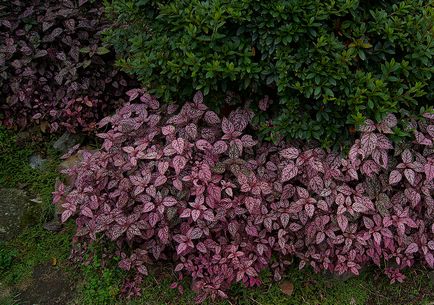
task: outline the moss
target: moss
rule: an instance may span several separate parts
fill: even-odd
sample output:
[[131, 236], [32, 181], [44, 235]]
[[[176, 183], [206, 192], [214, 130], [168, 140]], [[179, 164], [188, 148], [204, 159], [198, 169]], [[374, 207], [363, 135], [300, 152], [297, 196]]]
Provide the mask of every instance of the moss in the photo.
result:
[[13, 258], [8, 268], [0, 276], [0, 281], [10, 285], [15, 285], [31, 276], [34, 267], [38, 265], [46, 263], [55, 260], [57, 266], [68, 267], [67, 259], [70, 253], [71, 245], [71, 241], [74, 229], [72, 225], [67, 226], [63, 232], [55, 234], [42, 228], [42, 225], [39, 224], [28, 228], [19, 236], [13, 240], [0, 245], [0, 253], [6, 253]]
[[[9, 188], [19, 188], [24, 189], [34, 197], [38, 197], [42, 203], [34, 210], [35, 214], [28, 218], [29, 221], [39, 217], [39, 221], [43, 221], [51, 218], [54, 212], [54, 208], [51, 202], [55, 181], [59, 174], [57, 170], [59, 162], [59, 156], [51, 145], [52, 141], [39, 143], [27, 142], [25, 146], [17, 144], [17, 136], [12, 134], [0, 126], [0, 165], [0, 187]], [[30, 167], [29, 162], [30, 156], [36, 153], [41, 154], [48, 160], [42, 169], [34, 169]]]
[[[15, 238], [7, 242], [0, 243], [0, 282], [10, 285], [14, 285], [31, 276], [33, 268], [39, 264], [46, 263], [55, 258], [61, 264], [65, 264], [71, 248], [71, 242], [74, 228], [71, 223], [62, 233], [54, 234], [43, 229], [43, 224], [54, 216], [54, 208], [51, 203], [55, 180], [59, 175], [57, 168], [59, 161], [58, 155], [51, 148], [51, 142], [34, 143], [28, 142], [24, 145], [17, 144], [17, 137], [0, 126], [0, 174], [0, 188], [13, 188], [22, 189], [33, 198], [37, 198], [37, 202], [33, 202], [23, 217], [21, 225], [25, 228], [23, 232]], [[41, 154], [49, 160], [42, 169], [32, 169], [28, 161], [30, 156], [36, 153]]]

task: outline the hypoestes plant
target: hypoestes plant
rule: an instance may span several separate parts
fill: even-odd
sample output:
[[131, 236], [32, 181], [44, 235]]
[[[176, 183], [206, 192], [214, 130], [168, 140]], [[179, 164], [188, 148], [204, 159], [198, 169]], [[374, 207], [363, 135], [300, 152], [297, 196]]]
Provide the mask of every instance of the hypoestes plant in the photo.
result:
[[191, 275], [198, 302], [208, 297], [225, 297], [227, 289], [233, 282], [242, 282], [247, 286], [260, 285], [259, 272], [265, 268], [272, 268], [275, 280], [279, 280], [291, 257], [298, 257], [300, 269], [307, 264], [317, 271], [324, 270], [339, 273], [349, 272], [358, 274], [363, 265], [387, 263], [386, 273], [394, 281], [403, 281], [402, 269], [411, 266], [418, 260], [434, 268], [434, 204], [432, 196], [434, 189], [434, 115], [428, 113], [416, 120], [410, 119], [403, 125], [416, 136], [413, 142], [394, 144], [389, 138], [398, 122], [392, 114], [378, 124], [368, 120], [361, 130], [360, 139], [356, 140], [347, 157], [310, 145], [281, 142], [277, 144], [259, 143], [249, 134], [252, 112], [246, 109], [235, 110], [226, 117], [220, 117], [202, 103], [202, 94], [198, 93], [178, 111], [176, 105], [163, 105], [143, 90], [135, 89], [128, 92], [130, 101], [114, 115], [103, 119], [98, 126], [104, 130], [98, 136], [104, 140], [101, 150], [94, 152], [82, 152], [83, 162], [64, 172], [72, 178], [72, 185], [60, 185], [54, 200], [63, 207], [62, 221], [73, 217], [77, 225], [76, 238], [90, 243], [100, 237], [115, 242], [120, 258], [119, 267], [135, 274], [134, 280], [125, 284], [125, 292], [133, 294], [139, 293], [141, 278], [147, 274], [147, 265], [162, 260], [172, 261], [179, 275]]

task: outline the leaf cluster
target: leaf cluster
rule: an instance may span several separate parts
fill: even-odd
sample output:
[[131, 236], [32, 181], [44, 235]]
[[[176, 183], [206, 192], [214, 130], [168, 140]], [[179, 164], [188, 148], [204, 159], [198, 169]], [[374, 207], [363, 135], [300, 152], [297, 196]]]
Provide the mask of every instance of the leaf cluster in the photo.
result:
[[433, 6], [426, 1], [416, 0], [389, 1], [327, 0], [262, 1], [254, 0], [232, 1], [215, 0], [207, 1], [166, 1], [114, 0], [107, 3], [108, 12], [114, 21], [107, 35], [107, 41], [114, 46], [120, 57], [117, 63], [124, 70], [137, 76], [151, 93], [166, 100], [185, 100], [201, 89], [207, 97], [207, 104], [219, 109], [229, 101], [221, 96], [227, 92], [237, 92], [243, 100], [252, 99], [256, 102], [266, 94], [278, 103], [266, 113], [258, 111], [258, 123], [267, 139], [276, 140], [283, 136], [293, 139], [318, 139], [326, 146], [331, 146], [337, 140], [348, 140], [352, 135], [353, 127], [361, 125], [367, 118], [380, 122], [388, 113], [397, 113], [400, 109], [413, 110], [432, 101], [433, 84], [430, 80], [433, 72]]
[[[259, 275], [262, 270], [271, 269], [276, 280], [280, 279], [292, 256], [299, 258], [301, 268], [308, 264], [316, 271], [325, 270], [339, 274], [350, 272], [357, 275], [364, 265], [387, 262], [386, 274], [394, 281], [403, 281], [401, 270], [419, 261], [434, 268], [434, 202], [432, 196], [434, 188], [434, 116], [429, 112], [417, 120], [409, 119], [405, 122], [406, 130], [413, 135], [413, 140], [394, 145], [389, 138], [398, 122], [392, 113], [379, 123], [369, 120], [362, 126], [360, 136], [351, 147], [348, 157], [310, 145], [299, 145], [283, 141], [277, 144], [261, 143], [248, 133], [253, 115], [249, 109], [240, 108], [223, 117], [208, 109], [200, 92], [180, 108], [176, 105], [160, 105], [156, 98], [139, 88], [128, 91], [130, 101], [114, 115], [105, 118], [97, 125], [105, 130], [97, 135], [104, 140], [101, 149], [93, 152], [80, 151], [83, 160], [80, 164], [65, 170], [73, 184], [59, 186], [54, 194], [54, 202], [62, 207], [62, 222], [74, 217], [77, 227], [76, 240], [91, 242], [110, 239], [116, 245], [120, 268], [132, 272], [131, 281], [127, 282], [123, 290], [126, 294], [137, 295], [150, 263], [167, 260], [173, 263], [181, 281], [184, 275], [191, 275], [198, 303], [207, 298], [225, 297], [232, 283], [240, 282], [249, 287], [262, 284]], [[175, 283], [172, 288], [183, 289]]]
[[101, 41], [101, 33], [108, 25], [103, 16], [103, 9], [100, 4], [96, 6], [82, 1], [42, 1], [38, 0], [26, 1], [16, 0], [2, 4], [2, 14], [0, 20], [0, 101], [0, 123], [9, 128], [23, 128], [38, 124], [43, 131], [55, 132], [63, 130], [88, 132], [94, 130], [96, 122], [109, 113], [120, 103], [119, 98], [132, 81], [127, 76], [113, 68], [114, 56]]

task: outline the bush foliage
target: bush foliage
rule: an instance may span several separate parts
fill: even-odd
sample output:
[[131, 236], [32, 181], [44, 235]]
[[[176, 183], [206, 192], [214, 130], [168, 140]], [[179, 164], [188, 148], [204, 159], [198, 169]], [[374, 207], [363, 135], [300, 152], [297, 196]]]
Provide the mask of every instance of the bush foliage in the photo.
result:
[[429, 1], [413, 0], [396, 1], [320, 0], [266, 1], [249, 0], [237, 1], [192, 1], [112, 0], [107, 7], [115, 21], [107, 38], [115, 47], [121, 57], [118, 63], [125, 71], [136, 74], [150, 92], [167, 100], [191, 97], [196, 90], [201, 90], [213, 100], [218, 101], [219, 92], [234, 91], [253, 98], [267, 94], [280, 102], [275, 107], [272, 125], [264, 122], [268, 117], [260, 116], [264, 132], [273, 139], [281, 135], [303, 139], [319, 139], [329, 146], [336, 138], [348, 138], [354, 125], [360, 125], [367, 117], [379, 122], [388, 113], [396, 113], [401, 108], [409, 110], [433, 100], [433, 84], [430, 80], [433, 72], [433, 8]]
[[0, 4], [0, 123], [6, 127], [20, 128], [36, 124], [49, 131], [56, 131], [60, 129], [90, 131], [101, 118], [113, 111], [116, 101], [132, 82], [125, 74], [116, 71], [113, 67], [114, 57], [100, 40], [100, 32], [107, 26], [101, 5], [91, 4], [84, 0], [76, 1], [42, 1], [38, 0], [26, 1], [14, 0]]
[[119, 268], [136, 271], [132, 281], [125, 283], [124, 292], [138, 295], [142, 278], [146, 274], [148, 265], [156, 261], [167, 260], [174, 262], [179, 275], [192, 275], [193, 289], [198, 292], [198, 302], [207, 297], [226, 296], [226, 291], [233, 282], [241, 282], [248, 286], [260, 285], [259, 272], [266, 268], [271, 268], [277, 281], [293, 255], [299, 258], [300, 266], [311, 265], [316, 271], [323, 270], [339, 273], [351, 272], [357, 275], [364, 264], [386, 262], [386, 273], [394, 281], [403, 281], [402, 269], [413, 265], [417, 259], [434, 268], [434, 204], [432, 196], [434, 189], [434, 114], [400, 123], [414, 135], [414, 140], [394, 146], [388, 137], [398, 123], [396, 117], [390, 113], [378, 125], [369, 119], [363, 127], [361, 136], [351, 147], [348, 158], [313, 146], [304, 146], [282, 142], [276, 145], [259, 143], [248, 133], [252, 112], [246, 109], [237, 109], [224, 118], [204, 106], [202, 93], [198, 93], [178, 111], [175, 105], [160, 105], [156, 99], [142, 90], [129, 90], [130, 101], [114, 115], [103, 119], [98, 126], [106, 130], [97, 135], [104, 140], [101, 150], [93, 152], [82, 151], [83, 162], [64, 171], [72, 180], [72, 186], [59, 185], [53, 201], [63, 206], [62, 221], [74, 216], [77, 226], [76, 239], [93, 242], [102, 238], [112, 240], [118, 248], [117, 254], [121, 257]]

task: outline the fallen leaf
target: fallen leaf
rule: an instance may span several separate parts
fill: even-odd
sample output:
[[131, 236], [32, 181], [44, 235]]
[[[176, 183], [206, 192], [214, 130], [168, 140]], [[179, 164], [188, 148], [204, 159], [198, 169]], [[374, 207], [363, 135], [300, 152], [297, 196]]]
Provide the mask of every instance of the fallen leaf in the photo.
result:
[[294, 286], [292, 282], [288, 281], [283, 281], [279, 286], [282, 293], [287, 294], [285, 295], [291, 296], [294, 290]]

